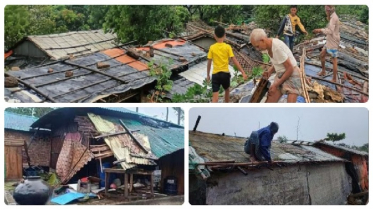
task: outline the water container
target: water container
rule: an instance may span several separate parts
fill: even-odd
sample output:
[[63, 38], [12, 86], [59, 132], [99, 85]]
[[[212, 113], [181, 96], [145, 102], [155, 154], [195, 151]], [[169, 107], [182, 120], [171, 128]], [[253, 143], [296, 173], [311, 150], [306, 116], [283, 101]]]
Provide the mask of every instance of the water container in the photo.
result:
[[165, 178], [164, 183], [164, 193], [168, 195], [177, 195], [177, 178], [173, 176], [169, 176]]
[[[105, 187], [105, 174], [104, 170], [105, 168], [109, 168], [111, 167], [111, 163], [109, 162], [106, 162], [102, 163], [102, 173], [101, 171], [99, 163], [98, 165], [97, 163], [98, 167], [98, 173], [101, 181], [100, 182], [100, 188]], [[113, 174], [109, 174], [109, 186], [111, 182], [112, 183], [115, 178], [115, 175]]]

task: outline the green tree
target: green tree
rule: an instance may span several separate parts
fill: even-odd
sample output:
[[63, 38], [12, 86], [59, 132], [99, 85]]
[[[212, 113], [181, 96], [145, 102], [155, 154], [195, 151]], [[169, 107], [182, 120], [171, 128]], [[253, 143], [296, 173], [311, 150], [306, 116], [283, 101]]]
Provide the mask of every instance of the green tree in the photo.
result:
[[4, 33], [5, 49], [9, 49], [11, 47], [19, 41], [25, 36], [27, 35], [29, 23], [29, 13], [27, 7], [28, 6], [20, 5], [7, 5], [4, 10]]
[[366, 24], [369, 24], [369, 10], [368, 6], [366, 6], [364, 5], [360, 13], [359, 20], [362, 22]]
[[282, 143], [287, 143], [288, 139], [286, 136], [279, 136], [278, 139], [279, 142]]
[[197, 5], [195, 6], [197, 10], [199, 15], [199, 19], [207, 22], [211, 24], [217, 25], [212, 21], [217, 21], [229, 24], [234, 23], [232, 24], [237, 24], [241, 23], [244, 19], [244, 8], [240, 5]]
[[52, 34], [56, 32], [56, 24], [54, 14], [53, 7], [49, 5], [30, 5], [32, 6], [28, 6], [29, 19], [30, 23], [27, 33], [27, 35], [39, 35]]
[[54, 6], [54, 20], [56, 24], [56, 28], [58, 32], [77, 31], [85, 30], [89, 30], [90, 28], [88, 24], [88, 8], [87, 8], [83, 6], [80, 7], [76, 6], [66, 6], [60, 5], [58, 6]]
[[324, 139], [327, 141], [332, 141], [334, 144], [334, 142], [342, 140], [346, 138], [346, 137], [345, 133], [337, 134], [339, 133], [327, 133], [327, 137]]
[[54, 108], [49, 107], [21, 107], [19, 108], [6, 108], [5, 111], [16, 113], [18, 114], [32, 116], [37, 117], [39, 118], [53, 110], [57, 108], [53, 107]]
[[368, 153], [369, 153], [369, 143], [367, 143], [365, 144], [359, 148], [359, 150], [364, 151]]
[[111, 6], [109, 5], [91, 5], [87, 7], [88, 11], [88, 22], [89, 26], [93, 29], [99, 29], [103, 28], [103, 25], [105, 21], [105, 17], [107, 13]]
[[109, 9], [105, 18], [104, 27], [105, 31], [112, 31], [116, 33], [121, 42], [125, 42], [135, 40], [142, 44], [144, 44], [151, 40], [156, 40], [162, 38], [166, 34], [178, 34], [183, 28], [183, 24], [181, 19], [178, 15], [183, 10], [187, 13], [186, 8], [180, 6], [158, 5], [124, 5], [116, 6], [112, 5]]

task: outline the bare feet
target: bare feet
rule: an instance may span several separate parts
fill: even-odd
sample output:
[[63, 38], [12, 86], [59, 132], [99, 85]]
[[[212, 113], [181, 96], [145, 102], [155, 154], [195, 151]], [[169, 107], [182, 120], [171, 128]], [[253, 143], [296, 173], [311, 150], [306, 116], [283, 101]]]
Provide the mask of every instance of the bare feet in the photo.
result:
[[335, 83], [337, 82], [337, 81], [334, 77], [331, 81]]
[[322, 77], [320, 76], [326, 76], [326, 72], [325, 71], [320, 71], [318, 74], [318, 76]]
[[256, 162], [256, 161], [255, 157], [251, 156], [250, 157], [251, 162]]

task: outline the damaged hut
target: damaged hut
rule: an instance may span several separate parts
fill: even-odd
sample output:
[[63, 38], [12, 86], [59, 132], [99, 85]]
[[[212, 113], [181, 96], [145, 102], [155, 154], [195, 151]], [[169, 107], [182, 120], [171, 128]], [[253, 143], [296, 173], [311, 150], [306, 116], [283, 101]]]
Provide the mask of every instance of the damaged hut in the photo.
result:
[[[184, 190], [183, 168], [184, 134], [183, 127], [122, 108], [59, 108], [45, 115], [31, 125], [32, 129], [50, 129], [50, 152], [45, 154], [45, 160], [49, 160], [50, 171], [55, 171], [61, 184], [79, 183], [87, 176], [89, 181], [93, 177], [97, 177], [99, 181], [94, 191], [93, 186], [89, 191], [97, 193], [105, 189], [106, 195], [110, 189], [123, 189], [125, 198], [131, 198], [141, 192], [150, 197], [154, 196], [154, 191], [167, 194], [182, 194]], [[155, 170], [160, 170], [161, 177], [158, 185], [153, 178]], [[175, 180], [172, 191], [166, 181], [170, 179]]]
[[330, 154], [309, 144], [295, 143], [291, 144], [272, 142], [271, 156], [275, 163], [271, 164], [260, 162], [251, 162], [249, 156], [244, 151], [245, 138], [234, 137], [195, 131], [189, 131], [189, 146], [189, 171], [190, 175], [189, 194], [191, 204], [213, 204], [217, 205], [232, 204], [270, 204], [274, 205], [285, 204], [307, 205], [312, 204], [324, 205], [329, 204], [347, 204], [347, 198], [351, 191], [350, 178], [345, 168], [345, 159]]

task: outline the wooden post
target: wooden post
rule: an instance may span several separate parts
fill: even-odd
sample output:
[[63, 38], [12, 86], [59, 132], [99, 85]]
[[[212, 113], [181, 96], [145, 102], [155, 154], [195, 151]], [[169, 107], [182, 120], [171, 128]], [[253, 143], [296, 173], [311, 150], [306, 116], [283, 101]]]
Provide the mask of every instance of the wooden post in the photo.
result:
[[105, 172], [105, 194], [109, 193], [108, 192], [109, 182], [109, 173], [107, 172]]
[[149, 153], [139, 141], [135, 138], [131, 132], [122, 121], [123, 120], [119, 120], [121, 124], [128, 133], [128, 134], [138, 145], [147, 155]]
[[151, 173], [150, 177], [151, 175], [151, 197], [154, 197], [154, 180], [153, 173]]
[[195, 132], [198, 126], [199, 122], [201, 118], [201, 116], [199, 115], [195, 124], [193, 131]]
[[132, 192], [133, 184], [133, 174], [130, 174], [130, 191], [129, 189], [130, 193]]
[[126, 172], [124, 175], [124, 194], [125, 198], [128, 198], [128, 175]]

